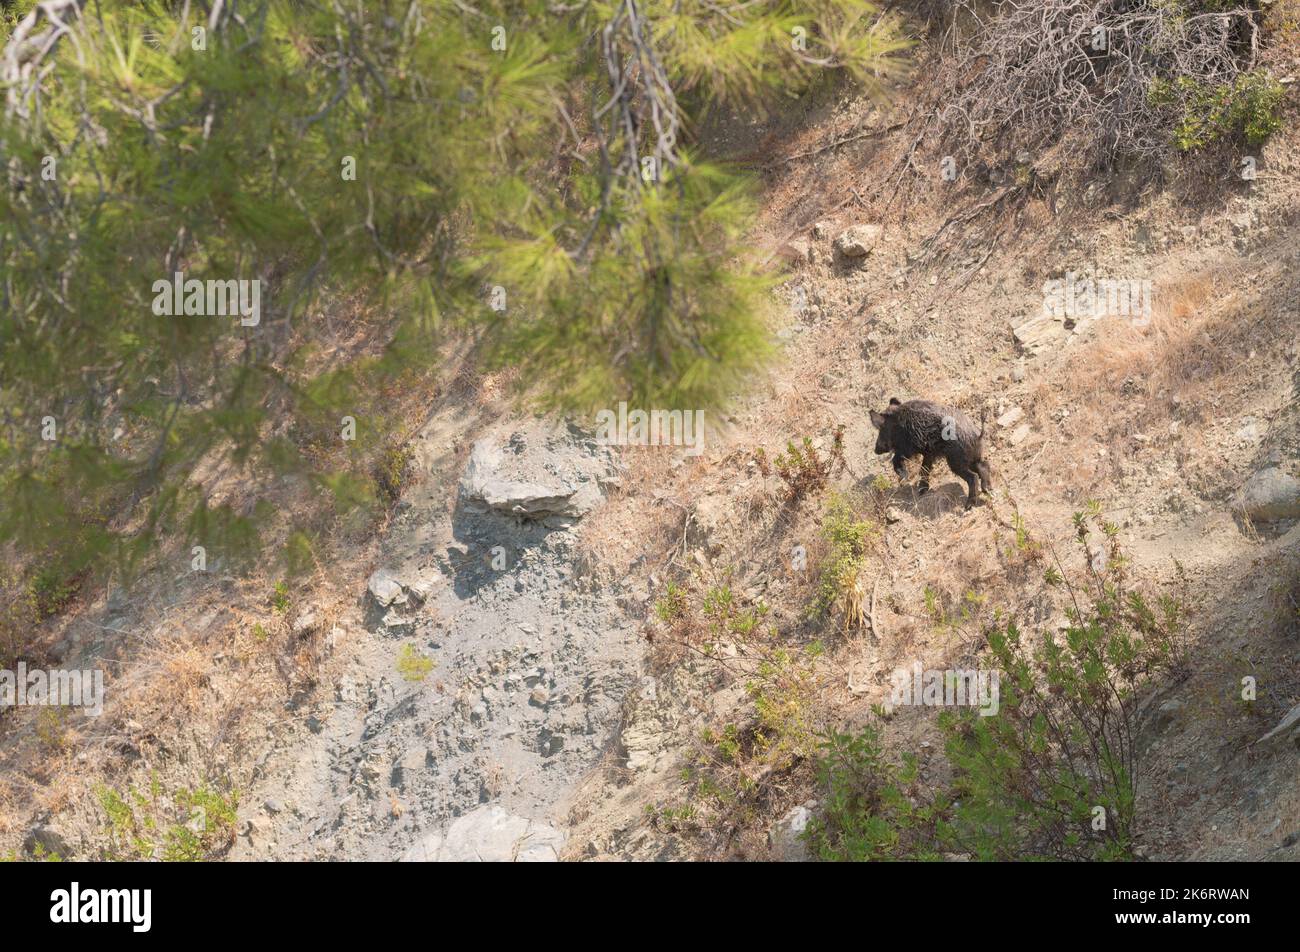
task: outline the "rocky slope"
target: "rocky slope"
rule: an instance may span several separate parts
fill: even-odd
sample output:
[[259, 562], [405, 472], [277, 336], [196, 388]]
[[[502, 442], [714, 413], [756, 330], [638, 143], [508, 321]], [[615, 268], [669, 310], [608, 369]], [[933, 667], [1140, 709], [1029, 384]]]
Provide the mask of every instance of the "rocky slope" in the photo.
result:
[[[610, 452], [566, 427], [525, 419], [496, 428], [478, 439], [458, 484], [451, 479], [459, 462], [423, 450], [416, 455], [420, 476], [400, 506], [352, 620], [339, 634], [350, 642], [351, 661], [338, 685], [336, 702], [312, 714], [283, 738], [252, 792], [247, 826], [231, 858], [316, 859], [556, 859], [566, 839], [556, 806], [601, 755], [633, 677], [636, 636], [617, 603], [617, 590], [597, 587], [575, 556], [574, 525], [603, 499], [603, 487], [618, 478]], [[417, 438], [417, 447], [430, 446], [438, 421]]]

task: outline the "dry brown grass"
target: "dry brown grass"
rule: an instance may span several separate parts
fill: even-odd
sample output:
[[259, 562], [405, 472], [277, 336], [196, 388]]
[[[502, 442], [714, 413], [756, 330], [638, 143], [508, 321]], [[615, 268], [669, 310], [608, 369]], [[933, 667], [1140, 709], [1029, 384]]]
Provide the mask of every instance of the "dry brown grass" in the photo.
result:
[[[1068, 376], [1077, 395], [1121, 393], [1130, 379], [1146, 400], [1177, 396], [1191, 399], [1214, 385], [1216, 378], [1230, 370], [1238, 358], [1227, 348], [1214, 346], [1214, 331], [1225, 314], [1233, 312], [1240, 303], [1239, 293], [1221, 276], [1199, 275], [1158, 294], [1149, 325], [1141, 327], [1122, 319], [1106, 318], [1097, 329], [1096, 338], [1069, 362]], [[1135, 389], [1130, 382], [1129, 394]]]
[[[1261, 352], [1286, 342], [1286, 314], [1258, 298], [1258, 287], [1286, 284], [1276, 265], [1266, 269], [1275, 273], [1262, 275], [1241, 265], [1205, 271], [1158, 289], [1150, 323], [1142, 328], [1117, 318], [1105, 318], [1088, 341], [1063, 364], [1063, 369], [1037, 385], [1032, 394], [1035, 407], [1066, 406], [1071, 410], [1059, 445], [1049, 452], [1047, 461], [1062, 478], [1062, 486], [1088, 493], [1116, 475], [1114, 468], [1132, 447], [1126, 442], [1142, 432], [1147, 440], [1167, 432], [1172, 420], [1184, 425], [1178, 436], [1179, 453], [1196, 455], [1201, 437], [1197, 424], [1221, 415], [1223, 408], [1251, 387], [1251, 378], [1242, 369]], [[1053, 426], [1039, 414], [1039, 425]]]
[[612, 578], [624, 576], [636, 559], [643, 557], [656, 566], [679, 549], [690, 511], [686, 496], [677, 491], [686, 481], [684, 471], [696, 464], [687, 461], [675, 471], [671, 465], [676, 452], [666, 447], [630, 446], [622, 449], [621, 460], [625, 468], [620, 475], [620, 484], [611, 487], [608, 494], [610, 502], [584, 517], [578, 531], [578, 547], [581, 560], [600, 577]]

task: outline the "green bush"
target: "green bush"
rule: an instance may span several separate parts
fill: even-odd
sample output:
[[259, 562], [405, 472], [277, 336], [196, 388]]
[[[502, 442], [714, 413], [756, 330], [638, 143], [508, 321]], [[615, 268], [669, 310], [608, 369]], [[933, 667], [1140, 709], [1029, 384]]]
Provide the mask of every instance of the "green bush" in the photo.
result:
[[59, 569], [46, 567], [38, 570], [33, 574], [28, 586], [28, 594], [29, 602], [39, 620], [60, 614], [75, 597], [81, 586], [81, 579], [77, 577], [69, 577]]
[[1176, 111], [1179, 115], [1174, 126], [1174, 141], [1181, 151], [1191, 151], [1205, 147], [1217, 141], [1237, 139], [1252, 147], [1260, 145], [1282, 126], [1280, 109], [1285, 93], [1281, 84], [1261, 70], [1238, 75], [1231, 83], [1212, 85], [1184, 76], [1172, 80], [1160, 79], [1153, 82], [1148, 94], [1152, 105]]
[[1064, 589], [1068, 623], [1059, 637], [1026, 638], [1013, 620], [988, 630], [988, 650], [982, 666], [999, 672], [999, 708], [988, 717], [969, 709], [943, 711], [938, 720], [954, 777], [950, 788], [927, 801], [908, 789], [915, 777], [915, 761], [908, 756], [899, 768], [885, 763], [875, 733], [869, 727], [856, 737], [832, 735], [825, 746], [819, 774], [826, 791], [825, 816], [810, 827], [810, 840], [824, 858], [858, 860], [907, 856], [923, 858], [956, 851], [981, 860], [1116, 860], [1132, 858], [1138, 811], [1136, 783], [1140, 758], [1137, 712], [1140, 691], [1160, 675], [1177, 673], [1182, 667], [1181, 642], [1186, 608], [1174, 597], [1164, 594], [1153, 603], [1129, 585], [1127, 562], [1117, 541], [1117, 527], [1104, 521], [1096, 504], [1075, 516], [1076, 540], [1085, 563], [1082, 576], [1070, 581], [1060, 565], [1046, 572], [1046, 583]]
[[950, 804], [942, 797], [924, 803], [915, 792], [919, 763], [914, 755], [905, 755], [901, 765], [894, 765], [885, 759], [877, 732], [869, 725], [856, 734], [831, 732], [823, 743], [817, 763], [817, 778], [825, 792], [821, 814], [810, 822], [805, 837], [820, 858], [835, 861], [853, 861], [938, 858], [939, 826]]
[[410, 472], [410, 465], [413, 458], [413, 451], [407, 445], [390, 445], [382, 451], [372, 468], [372, 477], [375, 483], [378, 496], [386, 507], [392, 507], [399, 500]]
[[806, 436], [797, 444], [792, 440], [787, 442], [785, 451], [769, 463], [765, 451], [760, 448], [755, 454], [754, 459], [764, 477], [768, 476], [773, 468], [785, 485], [789, 501], [796, 502], [805, 496], [820, 491], [826, 484], [832, 474], [845, 465], [843, 453], [843, 434], [844, 428], [841, 424], [832, 432], [832, 448], [824, 458], [816, 448], [811, 437]]

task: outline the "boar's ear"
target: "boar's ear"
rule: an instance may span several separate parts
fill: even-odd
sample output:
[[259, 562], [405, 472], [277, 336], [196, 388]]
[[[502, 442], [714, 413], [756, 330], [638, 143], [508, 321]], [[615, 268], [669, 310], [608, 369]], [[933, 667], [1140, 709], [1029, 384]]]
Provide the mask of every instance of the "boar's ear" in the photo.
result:
[[891, 407], [901, 406], [901, 402], [895, 397], [891, 397], [889, 403]]
[[876, 429], [880, 429], [883, 425], [885, 421], [885, 416], [874, 411], [870, 411], [870, 418], [873, 425]]

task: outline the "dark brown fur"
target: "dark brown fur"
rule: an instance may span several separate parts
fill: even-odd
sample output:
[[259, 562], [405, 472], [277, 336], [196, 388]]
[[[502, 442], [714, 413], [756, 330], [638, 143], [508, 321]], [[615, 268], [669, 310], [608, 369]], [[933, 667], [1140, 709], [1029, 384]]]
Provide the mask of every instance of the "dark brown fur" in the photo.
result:
[[983, 455], [982, 439], [984, 432], [983, 419], [978, 430], [967, 416], [958, 410], [924, 400], [914, 400], [903, 403], [893, 397], [884, 413], [871, 412], [871, 421], [878, 431], [875, 454], [893, 453], [892, 467], [903, 481], [907, 475], [905, 460], [922, 456], [921, 480], [918, 487], [922, 495], [929, 490], [929, 476], [934, 463], [941, 457], [946, 460], [951, 471], [966, 482], [969, 490], [966, 508], [971, 508], [976, 502], [980, 491], [989, 494], [992, 488], [991, 471]]

